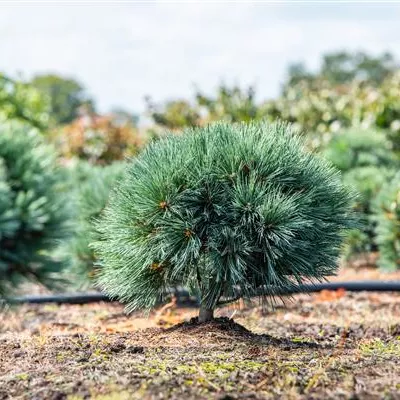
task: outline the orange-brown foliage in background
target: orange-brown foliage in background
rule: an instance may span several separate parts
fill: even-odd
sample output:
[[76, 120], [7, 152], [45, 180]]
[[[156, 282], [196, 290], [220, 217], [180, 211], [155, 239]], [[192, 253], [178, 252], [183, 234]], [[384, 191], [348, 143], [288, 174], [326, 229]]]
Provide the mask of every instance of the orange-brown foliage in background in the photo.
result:
[[96, 164], [108, 164], [118, 160], [122, 160], [127, 157], [135, 155], [146, 142], [145, 136], [139, 132], [138, 128], [129, 122], [120, 122], [113, 114], [105, 115], [100, 115], [92, 113], [80, 116], [71, 123], [60, 128], [55, 135], [55, 140], [63, 156], [67, 158], [77, 157]]

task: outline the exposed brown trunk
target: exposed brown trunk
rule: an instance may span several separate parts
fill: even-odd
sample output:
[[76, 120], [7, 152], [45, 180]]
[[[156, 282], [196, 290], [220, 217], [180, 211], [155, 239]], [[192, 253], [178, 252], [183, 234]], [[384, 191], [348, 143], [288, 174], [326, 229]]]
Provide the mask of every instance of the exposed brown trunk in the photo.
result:
[[200, 323], [206, 322], [214, 319], [214, 310], [212, 309], [206, 308], [205, 306], [201, 306], [199, 312], [199, 317], [198, 319]]

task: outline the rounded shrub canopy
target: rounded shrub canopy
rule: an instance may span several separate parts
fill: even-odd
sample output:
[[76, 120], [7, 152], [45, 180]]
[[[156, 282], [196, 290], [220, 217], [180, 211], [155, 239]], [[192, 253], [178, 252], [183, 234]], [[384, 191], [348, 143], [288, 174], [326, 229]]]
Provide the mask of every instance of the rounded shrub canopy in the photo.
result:
[[48, 285], [54, 283], [54, 273], [59, 271], [61, 264], [52, 254], [55, 244], [67, 234], [67, 210], [65, 206], [68, 202], [64, 194], [61, 190], [64, 179], [55, 162], [53, 149], [43, 144], [39, 132], [26, 125], [14, 122], [0, 124], [0, 295], [4, 295], [13, 287], [25, 279], [33, 280]]
[[305, 150], [301, 141], [288, 125], [263, 123], [235, 124], [218, 123], [201, 128], [188, 129], [181, 136], [171, 135], [149, 145], [145, 151], [129, 165], [120, 183], [112, 193], [109, 203], [97, 224], [100, 239], [93, 245], [101, 262], [98, 283], [111, 296], [128, 304], [128, 310], [153, 307], [173, 286], [184, 285], [200, 296], [202, 304], [212, 310], [220, 298], [233, 299], [239, 292], [245, 299], [261, 292], [265, 301], [282, 289], [295, 287], [305, 279], [320, 280], [336, 271], [343, 229], [352, 227], [351, 207], [352, 197], [342, 184], [339, 173], [326, 162]]

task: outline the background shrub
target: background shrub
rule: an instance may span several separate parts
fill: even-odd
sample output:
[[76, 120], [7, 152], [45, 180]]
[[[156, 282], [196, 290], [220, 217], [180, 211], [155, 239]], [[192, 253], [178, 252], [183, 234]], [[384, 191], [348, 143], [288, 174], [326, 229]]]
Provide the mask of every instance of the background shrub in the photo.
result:
[[345, 257], [347, 258], [371, 251], [377, 251], [378, 247], [375, 238], [375, 222], [372, 216], [372, 203], [382, 187], [393, 177], [395, 173], [394, 169], [380, 168], [376, 166], [365, 166], [352, 169], [343, 174], [343, 183], [359, 194], [354, 202], [353, 206], [359, 217], [359, 225], [358, 229], [351, 231], [347, 237], [344, 252]]
[[355, 168], [370, 166], [391, 168], [395, 168], [400, 164], [392, 150], [392, 145], [385, 132], [376, 130], [365, 130], [352, 128], [348, 130], [342, 131], [333, 135], [329, 143], [322, 154], [339, 169], [344, 172], [348, 171]]
[[70, 269], [67, 271], [68, 275], [74, 277], [74, 286], [82, 287], [86, 287], [91, 284], [94, 273], [95, 256], [93, 251], [88, 245], [95, 239], [92, 223], [97, 219], [107, 203], [111, 189], [116, 183], [122, 174], [125, 164], [121, 162], [116, 162], [107, 166], [100, 166], [92, 165], [86, 162], [79, 162], [72, 171], [72, 185], [76, 191], [76, 217], [74, 233], [71, 238], [66, 244], [64, 250], [69, 261]]
[[132, 124], [127, 122], [119, 123], [118, 120], [111, 115], [107, 116], [102, 116], [95, 114], [89, 114], [78, 118], [71, 123], [56, 131], [54, 135], [54, 140], [60, 148], [62, 155], [68, 158], [75, 157], [96, 164], [109, 164], [115, 161], [123, 160], [126, 157], [131, 156], [137, 153], [144, 143], [143, 137], [142, 139], [137, 130]]
[[339, 83], [328, 79], [323, 75], [310, 78], [305, 77], [296, 81], [288, 83], [281, 95], [276, 99], [266, 101], [262, 107], [266, 116], [272, 120], [279, 118], [294, 123], [296, 127], [310, 133], [318, 133], [314, 138], [316, 147], [329, 141], [330, 135], [338, 130], [353, 127], [391, 129], [394, 135], [393, 140], [398, 139], [400, 131], [400, 104], [399, 100], [400, 88], [400, 71], [396, 69], [386, 75], [383, 80], [379, 83], [362, 79], [353, 79]]
[[52, 253], [56, 243], [67, 235], [68, 213], [64, 205], [68, 203], [67, 194], [63, 192], [63, 184], [66, 180], [62, 172], [56, 165], [54, 149], [44, 145], [38, 132], [27, 126], [15, 122], [0, 125], [0, 132], [0, 293], [5, 294], [12, 287], [24, 280], [32, 280], [43, 284], [50, 285], [55, 283], [56, 273], [60, 270], [61, 264]]
[[379, 266], [386, 270], [394, 270], [400, 267], [400, 173], [397, 173], [395, 177], [389, 182], [383, 186], [373, 204], [374, 212], [374, 218], [376, 222], [376, 240], [379, 246], [380, 253], [378, 262]]
[[41, 129], [47, 127], [49, 120], [49, 111], [50, 105], [47, 98], [38, 91], [37, 89], [25, 82], [12, 79], [0, 72], [0, 121], [9, 120], [18, 120], [24, 122]]
[[399, 165], [399, 161], [392, 150], [392, 145], [385, 132], [374, 129], [365, 130], [353, 128], [334, 134], [323, 152], [324, 156], [338, 168], [342, 171], [343, 182], [357, 192], [358, 196], [354, 203], [354, 209], [359, 214], [360, 225], [359, 229], [353, 231], [348, 235], [344, 249], [344, 256], [348, 258], [371, 251], [377, 251], [377, 244], [375, 240], [375, 222], [371, 217], [372, 213], [371, 206], [372, 202], [383, 185], [394, 176], [395, 172]]

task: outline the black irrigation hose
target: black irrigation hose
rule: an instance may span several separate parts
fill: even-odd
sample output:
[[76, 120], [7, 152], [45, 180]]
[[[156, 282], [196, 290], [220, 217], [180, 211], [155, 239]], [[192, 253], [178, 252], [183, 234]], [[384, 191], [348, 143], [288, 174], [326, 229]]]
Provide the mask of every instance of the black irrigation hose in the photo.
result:
[[377, 292], [381, 292], [400, 291], [400, 281], [374, 281], [359, 281], [337, 282], [330, 282], [315, 284], [311, 284], [301, 285], [297, 291], [293, 291], [287, 294], [294, 293], [306, 293], [319, 292], [323, 290], [333, 290], [344, 289], [347, 291], [358, 292], [362, 291]]
[[[112, 302], [117, 300], [115, 300], [102, 293], [96, 292], [91, 292], [87, 293], [76, 293], [56, 294], [46, 295], [24, 296], [14, 297], [6, 299], [7, 304], [42, 304], [50, 303], [65, 304], [84, 304], [100, 302]], [[177, 303], [181, 306], [194, 306], [198, 304], [197, 298], [191, 296], [187, 290], [179, 288], [171, 291], [171, 295], [175, 295], [177, 298]]]
[[104, 301], [108, 302], [111, 301], [107, 296], [101, 293], [92, 293], [71, 293], [65, 294], [43, 295], [25, 296], [15, 297], [7, 299], [8, 304], [26, 304], [24, 303], [35, 304], [55, 303], [64, 304], [83, 304], [100, 302]]
[[[324, 290], [328, 290], [333, 291], [342, 289], [353, 292], [360, 292], [364, 291], [371, 292], [400, 292], [400, 281], [374, 281], [358, 281], [336, 282], [330, 282], [311, 284], [306, 284], [300, 285], [296, 288], [290, 288], [274, 291], [274, 296], [281, 296], [298, 294], [303, 293], [311, 293], [320, 292]], [[240, 291], [239, 294], [236, 298], [232, 299], [223, 300], [219, 302], [219, 305], [227, 304], [240, 298]], [[261, 288], [258, 295], [262, 295], [262, 290]]]
[[[347, 291], [358, 292], [362, 291], [375, 292], [400, 292], [400, 281], [351, 281], [347, 282], [336, 282], [300, 285], [298, 288], [291, 290], [282, 290], [275, 295], [288, 295], [300, 293], [308, 293], [319, 292], [323, 290], [334, 290], [343, 289]], [[92, 293], [80, 293], [28, 296], [14, 297], [7, 300], [9, 304], [42, 304], [47, 303], [70, 304], [85, 304], [105, 301], [106, 302], [114, 301], [103, 294], [94, 292]], [[198, 300], [190, 295], [186, 289], [177, 289], [173, 292], [177, 298], [177, 304], [181, 306], [194, 306], [198, 304]], [[230, 302], [233, 300], [221, 301], [221, 304]]]

